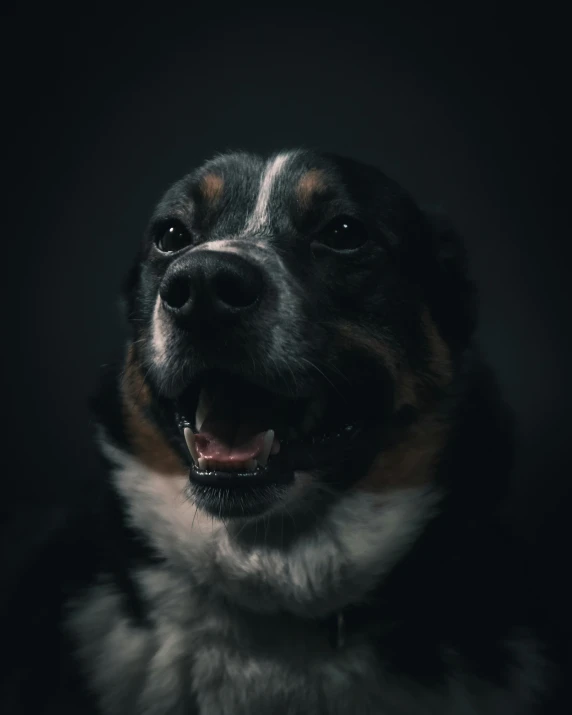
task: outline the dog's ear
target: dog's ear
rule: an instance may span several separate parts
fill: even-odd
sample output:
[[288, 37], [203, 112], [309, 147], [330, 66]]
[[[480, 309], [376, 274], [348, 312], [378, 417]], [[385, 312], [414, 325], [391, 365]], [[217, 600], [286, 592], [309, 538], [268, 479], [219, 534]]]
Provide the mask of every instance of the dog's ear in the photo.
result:
[[469, 345], [477, 326], [477, 292], [475, 284], [469, 276], [467, 252], [463, 240], [446, 216], [434, 210], [425, 210], [424, 214], [430, 235], [431, 250], [433, 258], [433, 271], [426, 271], [425, 275], [430, 278], [426, 287], [433, 314], [443, 336], [451, 345], [461, 350]]

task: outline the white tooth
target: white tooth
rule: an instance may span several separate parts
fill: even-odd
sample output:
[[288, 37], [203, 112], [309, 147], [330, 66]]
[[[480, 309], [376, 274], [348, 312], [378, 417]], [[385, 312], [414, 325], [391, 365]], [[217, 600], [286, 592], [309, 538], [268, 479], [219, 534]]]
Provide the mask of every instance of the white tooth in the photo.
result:
[[258, 462], [260, 466], [265, 467], [267, 463], [270, 453], [274, 439], [275, 431], [270, 429], [265, 433], [263, 447], [262, 451], [258, 457]]
[[200, 457], [198, 460], [198, 465], [200, 470], [206, 470], [207, 468], [207, 460], [206, 458]]
[[206, 388], [203, 387], [200, 393], [196, 412], [195, 417], [195, 424], [197, 431], [201, 431], [200, 430], [203, 424], [210, 408], [211, 402], [207, 393]]
[[198, 452], [196, 448], [195, 441], [195, 435], [189, 427], [184, 427], [184, 435], [187, 446], [192, 457], [196, 465], [199, 461], [199, 457]]

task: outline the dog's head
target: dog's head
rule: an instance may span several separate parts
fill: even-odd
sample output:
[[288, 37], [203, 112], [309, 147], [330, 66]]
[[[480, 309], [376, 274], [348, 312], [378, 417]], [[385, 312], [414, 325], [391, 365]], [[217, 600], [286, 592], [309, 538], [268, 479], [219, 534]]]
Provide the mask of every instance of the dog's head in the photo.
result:
[[249, 154], [228, 154], [212, 160], [174, 185], [158, 204], [125, 289], [131, 335], [121, 387], [125, 439], [132, 454], [166, 480], [184, 474], [192, 501], [216, 517], [250, 517], [303, 504], [318, 487], [331, 494], [352, 489], [381, 490], [418, 485], [430, 477], [430, 463], [441, 445], [445, 428], [433, 410], [453, 382], [459, 358], [470, 341], [475, 321], [472, 285], [466, 279], [462, 248], [453, 233], [431, 221], [399, 187], [377, 170], [346, 158], [295, 150], [264, 160]]

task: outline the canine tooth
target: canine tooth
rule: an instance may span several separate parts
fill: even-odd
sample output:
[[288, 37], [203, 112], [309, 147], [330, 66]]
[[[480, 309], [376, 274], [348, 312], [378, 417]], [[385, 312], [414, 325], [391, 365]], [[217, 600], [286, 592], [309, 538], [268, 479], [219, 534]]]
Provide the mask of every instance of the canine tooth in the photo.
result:
[[200, 457], [198, 460], [198, 465], [200, 470], [206, 470], [207, 468], [207, 459], [203, 457]]
[[274, 430], [270, 429], [265, 433], [263, 447], [262, 451], [258, 457], [258, 462], [261, 467], [265, 467], [268, 461], [269, 456], [271, 451], [274, 440]]
[[196, 466], [199, 462], [199, 456], [196, 448], [195, 441], [195, 435], [189, 427], [184, 427], [184, 435], [187, 446]]
[[211, 404], [206, 388], [203, 387], [200, 393], [195, 416], [195, 423], [197, 431], [201, 431], [200, 430], [203, 424], [207, 415]]

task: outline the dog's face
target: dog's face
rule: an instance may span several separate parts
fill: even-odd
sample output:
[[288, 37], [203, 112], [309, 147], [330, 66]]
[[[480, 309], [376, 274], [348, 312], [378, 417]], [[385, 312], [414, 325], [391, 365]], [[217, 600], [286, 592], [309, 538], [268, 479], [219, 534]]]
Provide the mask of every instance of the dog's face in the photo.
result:
[[[470, 295], [456, 243], [436, 229], [396, 185], [375, 169], [338, 157], [299, 151], [280, 154], [266, 161], [247, 154], [230, 154], [211, 161], [173, 186], [156, 208], [138, 259], [126, 285], [126, 298], [132, 331], [122, 388], [126, 434], [132, 452], [168, 480], [172, 474], [188, 474], [190, 496], [200, 508], [218, 517], [253, 516], [302, 504], [318, 486], [331, 493], [352, 489], [385, 489], [409, 485], [427, 477], [423, 470], [408, 468], [409, 452], [400, 451], [400, 438], [427, 414], [454, 377], [456, 358], [466, 345], [473, 327]], [[434, 440], [442, 426], [432, 425], [429, 440]], [[420, 443], [413, 446], [417, 455], [427, 447]]]

